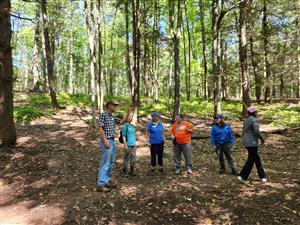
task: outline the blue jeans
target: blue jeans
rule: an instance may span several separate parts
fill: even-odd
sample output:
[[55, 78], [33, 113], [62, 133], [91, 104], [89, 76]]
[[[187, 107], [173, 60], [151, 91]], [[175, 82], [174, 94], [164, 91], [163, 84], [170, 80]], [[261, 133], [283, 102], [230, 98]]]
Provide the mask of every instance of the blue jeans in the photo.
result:
[[102, 186], [106, 184], [108, 184], [111, 179], [112, 175], [112, 171], [115, 160], [115, 154], [116, 150], [115, 146], [115, 142], [113, 139], [109, 139], [110, 148], [108, 149], [105, 148], [104, 143], [101, 139], [100, 143], [101, 156], [97, 182], [98, 186]]

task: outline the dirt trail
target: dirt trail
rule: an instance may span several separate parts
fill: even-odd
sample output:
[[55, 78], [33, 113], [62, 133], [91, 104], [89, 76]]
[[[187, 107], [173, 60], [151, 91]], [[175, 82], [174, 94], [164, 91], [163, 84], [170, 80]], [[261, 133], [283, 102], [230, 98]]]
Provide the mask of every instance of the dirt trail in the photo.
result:
[[[299, 133], [288, 133], [283, 136], [273, 134], [268, 136], [267, 145], [261, 149], [261, 155], [270, 182], [263, 184], [259, 181], [255, 170], [252, 171], [251, 184], [247, 186], [239, 184], [229, 172], [221, 176], [217, 172], [218, 166], [216, 157], [212, 152], [209, 146], [208, 140], [193, 140], [193, 149], [194, 173], [191, 177], [183, 173], [178, 176], [173, 175], [173, 169], [171, 143], [166, 143], [164, 160], [166, 171], [165, 175], [147, 176], [149, 156], [149, 151], [146, 145], [142, 128], [145, 124], [140, 124], [138, 132], [138, 177], [122, 179], [118, 176], [119, 167], [122, 160], [122, 152], [119, 147], [116, 165], [114, 169], [115, 179], [118, 183], [118, 188], [109, 194], [96, 193], [95, 189], [100, 155], [98, 147], [98, 137], [96, 132], [90, 129], [85, 120], [89, 119], [87, 112], [75, 108], [68, 108], [61, 111], [54, 116], [38, 119], [18, 129], [18, 145], [5, 151], [1, 150], [0, 166], [1, 170], [0, 187], [0, 224], [119, 224], [296, 224], [300, 217], [299, 181], [300, 176], [299, 143]], [[237, 138], [233, 153], [239, 169], [243, 164], [246, 158], [246, 152], [241, 146], [240, 139]], [[195, 126], [200, 126], [199, 121], [195, 121]]]

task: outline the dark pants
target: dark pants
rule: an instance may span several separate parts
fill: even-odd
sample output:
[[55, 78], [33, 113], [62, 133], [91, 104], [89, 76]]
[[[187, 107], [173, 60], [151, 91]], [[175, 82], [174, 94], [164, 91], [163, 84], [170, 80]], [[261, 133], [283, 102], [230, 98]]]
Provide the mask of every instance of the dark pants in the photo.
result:
[[157, 161], [158, 163], [158, 164], [161, 168], [163, 165], [163, 156], [164, 144], [163, 142], [159, 144], [151, 144], [150, 151], [151, 149], [151, 166], [154, 167], [157, 165]]
[[226, 158], [229, 166], [231, 168], [232, 172], [236, 172], [235, 164], [230, 152], [230, 148], [229, 144], [218, 144], [216, 145], [219, 158], [220, 168], [221, 170], [225, 169], [224, 154]]
[[254, 163], [255, 163], [257, 170], [258, 174], [261, 179], [266, 177], [262, 164], [260, 158], [258, 154], [258, 148], [257, 146], [255, 147], [246, 147], [246, 148], [248, 152], [248, 157], [246, 162], [240, 174], [241, 177], [245, 180], [247, 180], [249, 176], [252, 169]]

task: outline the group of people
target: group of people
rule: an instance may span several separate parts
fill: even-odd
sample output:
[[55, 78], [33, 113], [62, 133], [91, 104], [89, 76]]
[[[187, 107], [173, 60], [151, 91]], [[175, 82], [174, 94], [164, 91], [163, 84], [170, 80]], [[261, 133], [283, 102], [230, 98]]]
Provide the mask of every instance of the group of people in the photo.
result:
[[[101, 156], [97, 184], [97, 190], [100, 192], [108, 192], [116, 187], [116, 183], [112, 181], [112, 173], [116, 155], [116, 146], [115, 142], [116, 132], [116, 124], [123, 125], [121, 129], [119, 141], [123, 144], [124, 151], [124, 155], [120, 173], [121, 177], [136, 176], [136, 129], [132, 122], [135, 109], [130, 107], [122, 120], [113, 115], [118, 105], [118, 102], [109, 101], [106, 105], [106, 111], [100, 114], [98, 122], [98, 129], [100, 137], [100, 144]], [[267, 181], [266, 177], [258, 152], [259, 138], [264, 145], [264, 139], [259, 130], [259, 124], [256, 118], [258, 110], [254, 107], [247, 108], [248, 116], [245, 120], [243, 126], [243, 143], [248, 152], [248, 158], [243, 168], [239, 174], [231, 153], [234, 142], [234, 137], [233, 132], [230, 126], [224, 122], [223, 115], [219, 114], [215, 115], [210, 134], [210, 140], [212, 147], [217, 154], [219, 159], [220, 168], [219, 173], [224, 173], [225, 169], [224, 154], [233, 175], [237, 175], [237, 179], [245, 184], [249, 183], [248, 178], [254, 164], [256, 165], [259, 176], [263, 183]], [[185, 120], [185, 116], [179, 113], [176, 117], [176, 121], [171, 127], [169, 131], [173, 143], [174, 161], [175, 167], [174, 172], [177, 176], [182, 172], [181, 162], [181, 155], [184, 154], [185, 164], [185, 169], [187, 174], [192, 174], [192, 161], [191, 134], [194, 132], [192, 124]], [[151, 119], [146, 128], [146, 134], [147, 142], [150, 148], [150, 156], [151, 156], [149, 173], [153, 175], [157, 173], [164, 173], [163, 159], [164, 145], [166, 138], [165, 129], [163, 124], [160, 120], [160, 114], [154, 111], [151, 115]]]

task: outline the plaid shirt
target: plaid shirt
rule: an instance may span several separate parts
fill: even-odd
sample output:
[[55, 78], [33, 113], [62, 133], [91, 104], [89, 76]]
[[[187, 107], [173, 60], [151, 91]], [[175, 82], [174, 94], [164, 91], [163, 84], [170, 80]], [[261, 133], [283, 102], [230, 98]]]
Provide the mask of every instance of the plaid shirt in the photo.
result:
[[104, 131], [105, 137], [108, 139], [112, 139], [115, 137], [116, 133], [116, 124], [119, 124], [121, 120], [122, 119], [120, 119], [105, 111], [99, 115], [99, 119], [97, 122], [99, 127], [101, 127]]

